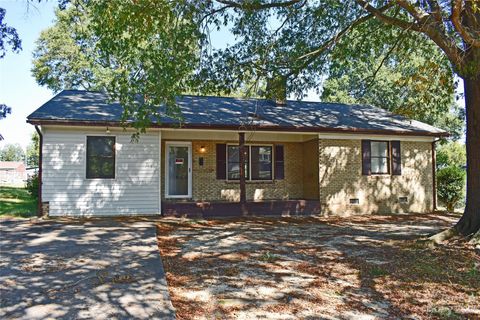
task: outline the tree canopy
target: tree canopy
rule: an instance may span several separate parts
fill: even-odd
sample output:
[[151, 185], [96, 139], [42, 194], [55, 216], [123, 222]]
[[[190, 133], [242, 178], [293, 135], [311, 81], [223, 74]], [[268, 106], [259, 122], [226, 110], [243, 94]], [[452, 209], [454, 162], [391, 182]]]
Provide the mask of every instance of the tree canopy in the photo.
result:
[[[451, 133], [453, 140], [457, 140], [462, 136], [464, 118], [462, 110], [456, 103], [455, 98], [456, 81], [449, 62], [438, 48], [432, 42], [417, 34], [411, 34], [407, 35], [396, 29], [392, 28], [386, 30], [381, 28], [378, 21], [372, 20], [361, 26], [360, 30], [353, 31], [339, 42], [331, 54], [328, 76], [322, 86], [322, 100], [333, 102], [355, 103], [375, 105], [402, 115], [431, 124], [444, 129]], [[364, 29], [371, 30], [368, 41], [361, 35], [367, 33]]]
[[37, 132], [33, 132], [31, 136], [31, 140], [29, 144], [26, 149], [26, 165], [29, 167], [38, 167], [39, 165], [39, 136]]
[[36, 43], [36, 48], [33, 54], [33, 63], [32, 72], [38, 84], [45, 86], [55, 92], [65, 89], [78, 88], [89, 90], [98, 90], [105, 89], [109, 80], [110, 71], [109, 66], [96, 51], [96, 41], [92, 32], [89, 28], [89, 18], [87, 8], [71, 6], [68, 10], [56, 9], [56, 23], [51, 27], [42, 31]]
[[0, 8], [0, 60], [5, 56], [7, 51], [9, 47], [14, 52], [19, 52], [21, 49], [21, 40], [17, 33], [16, 29], [6, 24], [4, 20], [6, 14], [6, 10], [4, 8]]
[[466, 156], [465, 147], [462, 143], [458, 142], [451, 142], [444, 144], [440, 145], [437, 151], [437, 159], [436, 163], [438, 168], [443, 168], [449, 166], [463, 167], [466, 163]]
[[25, 156], [24, 150], [22, 148], [19, 144], [7, 144], [2, 148], [0, 150], [0, 161], [23, 161]]
[[[21, 40], [18, 35], [16, 29], [6, 24], [4, 20], [6, 14], [6, 10], [4, 8], [0, 8], [0, 59], [3, 59], [5, 57], [8, 47], [14, 52], [18, 53], [21, 49]], [[7, 114], [11, 114], [11, 107], [8, 106], [0, 102], [0, 120], [6, 118]], [[0, 133], [0, 142], [4, 139]]]
[[[183, 13], [194, 21], [181, 20], [190, 28], [181, 32], [173, 32], [176, 28], [161, 29], [155, 24], [151, 26], [152, 31], [186, 45], [180, 57], [170, 56], [175, 45], [162, 39], [157, 51], [150, 50], [152, 42], [147, 34], [140, 40], [137, 30], [156, 15], [158, 19], [182, 9], [179, 5], [168, 7], [164, 3], [138, 2], [133, 8], [127, 4], [94, 5], [88, 2], [73, 1], [68, 10], [57, 10], [55, 24], [42, 32], [36, 46], [32, 71], [38, 83], [55, 91], [72, 88], [81, 88], [93, 90], [105, 90], [123, 99], [131, 108], [126, 109], [125, 118], [136, 117], [138, 129], [147, 126], [152, 115], [156, 116], [155, 103], [170, 103], [174, 112], [173, 99], [174, 94], [189, 92], [230, 95], [235, 94], [251, 96], [268, 95], [265, 91], [268, 80], [276, 76], [286, 77], [287, 92], [302, 98], [310, 88], [322, 92], [322, 100], [351, 103], [368, 103], [447, 129], [457, 138], [461, 135], [462, 121], [459, 112], [449, 113], [454, 103], [454, 76], [448, 61], [431, 41], [416, 34], [404, 34], [396, 28], [381, 28], [381, 22], [371, 19], [359, 25], [328, 51], [324, 56], [302, 66], [289, 63], [315, 46], [309, 36], [312, 32], [301, 29], [301, 25], [313, 24], [317, 28], [330, 32], [323, 41], [334, 34], [336, 19], [318, 22], [304, 20], [311, 14], [310, 20], [325, 14], [318, 7], [307, 5], [289, 8], [287, 19], [280, 25], [280, 17], [288, 13], [282, 10], [275, 14], [264, 11], [251, 10], [243, 22], [237, 21], [227, 10], [229, 6], [218, 8], [212, 3], [196, 6], [184, 1]], [[242, 40], [231, 47], [221, 50], [209, 47], [208, 35], [212, 26], [222, 28], [225, 24], [231, 27], [234, 35]], [[179, 65], [162, 62], [173, 59], [177, 62], [189, 59], [178, 75]], [[138, 91], [149, 97], [142, 106], [135, 101]], [[115, 61], [124, 62], [124, 72], [116, 70]], [[164, 79], [157, 74], [148, 74], [153, 70], [161, 70]], [[129, 21], [121, 14], [130, 14], [136, 18]], [[95, 16], [103, 16], [111, 12], [107, 19], [98, 20]], [[348, 12], [344, 8], [337, 8], [339, 14]], [[144, 77], [152, 79], [149, 87]], [[197, 42], [185, 40], [189, 36]], [[195, 22], [205, 29], [199, 30]], [[137, 79], [132, 78], [131, 74], [137, 74]], [[106, 32], [113, 34], [107, 38]], [[137, 51], [130, 48], [141, 48]]]

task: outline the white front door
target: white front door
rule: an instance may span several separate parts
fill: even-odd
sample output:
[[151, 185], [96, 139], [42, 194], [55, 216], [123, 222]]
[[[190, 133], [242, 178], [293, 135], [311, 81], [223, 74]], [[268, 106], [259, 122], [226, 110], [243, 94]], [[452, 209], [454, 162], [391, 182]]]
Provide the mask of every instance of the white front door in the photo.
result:
[[190, 142], [166, 142], [165, 185], [165, 196], [169, 198], [190, 198], [192, 195], [192, 147]]

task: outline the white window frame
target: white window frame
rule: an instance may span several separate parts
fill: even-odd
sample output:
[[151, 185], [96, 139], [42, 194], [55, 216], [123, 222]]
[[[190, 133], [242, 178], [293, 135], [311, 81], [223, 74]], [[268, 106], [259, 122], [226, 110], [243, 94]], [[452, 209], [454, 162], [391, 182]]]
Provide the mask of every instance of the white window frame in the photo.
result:
[[[165, 198], [192, 198], [192, 142], [180, 141], [165, 141], [165, 165], [164, 169], [165, 177]], [[188, 195], [168, 195], [169, 177], [168, 171], [169, 161], [169, 147], [171, 146], [188, 147], [188, 158], [189, 162], [188, 171]]]
[[[372, 149], [372, 144], [373, 142], [378, 143], [386, 143], [386, 147], [387, 155], [386, 157], [372, 156], [372, 152], [370, 151], [370, 167], [371, 175], [391, 175], [391, 161], [392, 163], [391, 154], [391, 142], [387, 140], [370, 140], [370, 150], [373, 150]], [[373, 172], [372, 169], [372, 159], [375, 158], [386, 158], [387, 160], [387, 172]]]
[[[253, 182], [270, 182], [274, 181], [274, 167], [275, 169], [274, 162], [274, 156], [275, 158], [274, 151], [275, 151], [274, 144], [267, 144], [257, 143], [255, 144], [245, 144], [245, 148], [246, 147], [250, 148], [249, 149], [248, 155], [249, 153], [248, 164], [249, 171], [248, 173], [249, 179], [246, 179], [246, 181]], [[252, 146], [267, 147], [271, 147], [271, 169], [272, 167], [271, 174], [271, 179], [267, 180], [252, 179], [251, 170], [251, 151], [250, 147]], [[240, 180], [238, 179], [229, 179], [228, 162], [228, 147], [230, 146], [234, 146], [239, 147], [239, 144], [233, 143], [229, 143], [227, 144], [226, 145], [226, 157], [225, 161], [226, 171], [226, 180], [229, 181], [234, 181], [238, 182]]]

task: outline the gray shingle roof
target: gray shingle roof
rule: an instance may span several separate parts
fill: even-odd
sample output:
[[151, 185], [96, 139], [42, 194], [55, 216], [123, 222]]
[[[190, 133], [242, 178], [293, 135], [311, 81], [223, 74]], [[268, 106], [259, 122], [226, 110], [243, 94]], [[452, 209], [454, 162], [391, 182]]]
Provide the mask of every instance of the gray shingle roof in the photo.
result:
[[[367, 105], [314, 102], [309, 102], [288, 100], [286, 105], [277, 105], [274, 101], [263, 99], [245, 99], [225, 97], [199, 96], [184, 95], [176, 99], [184, 118], [182, 124], [186, 127], [239, 127], [246, 124], [260, 129], [310, 131], [336, 131], [402, 133], [414, 135], [446, 135], [445, 131], [421, 122], [405, 118], [382, 109]], [[119, 103], [108, 103], [106, 93], [76, 90], [64, 90], [54, 97], [28, 116], [28, 121], [32, 123], [84, 122], [101, 124], [119, 122], [122, 114], [122, 108]], [[178, 120], [164, 117], [159, 126], [169, 126], [178, 124]]]

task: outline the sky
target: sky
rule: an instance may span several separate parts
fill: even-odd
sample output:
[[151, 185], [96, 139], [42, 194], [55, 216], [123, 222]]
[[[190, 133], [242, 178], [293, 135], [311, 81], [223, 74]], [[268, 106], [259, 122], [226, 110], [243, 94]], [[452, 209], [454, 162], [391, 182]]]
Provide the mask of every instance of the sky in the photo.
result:
[[6, 140], [0, 141], [0, 148], [9, 143], [18, 143], [25, 148], [30, 141], [31, 135], [34, 131], [34, 127], [26, 122], [26, 117], [44, 103], [53, 97], [54, 93], [48, 89], [37, 85], [35, 80], [30, 71], [32, 64], [32, 54], [36, 40], [42, 30], [53, 24], [54, 12], [58, 2], [54, 1], [47, 1], [30, 5], [25, 1], [0, 0], [0, 6], [6, 10], [5, 21], [8, 25], [16, 28], [22, 43], [23, 50], [18, 53], [7, 51], [6, 56], [0, 60], [0, 102], [12, 107], [12, 113], [0, 121], [0, 132]]

